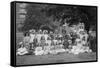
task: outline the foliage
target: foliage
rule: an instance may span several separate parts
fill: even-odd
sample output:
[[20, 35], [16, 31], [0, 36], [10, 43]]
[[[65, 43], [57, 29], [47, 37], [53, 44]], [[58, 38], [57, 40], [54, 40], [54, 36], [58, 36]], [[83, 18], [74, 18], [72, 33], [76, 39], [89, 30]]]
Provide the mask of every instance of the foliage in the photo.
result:
[[95, 7], [91, 7], [87, 6], [89, 7], [81, 6], [71, 6], [67, 5], [69, 6], [61, 5], [57, 6], [59, 5], [50, 5], [36, 4], [32, 4], [28, 6], [27, 9], [27, 14], [26, 19], [24, 25], [23, 23], [22, 31], [26, 31], [33, 28], [37, 30], [40, 29], [41, 25], [47, 25], [48, 27], [48, 25], [52, 28], [50, 29], [54, 29], [60, 26], [66, 22], [70, 24], [70, 25], [74, 24], [78, 24], [80, 22], [84, 22], [86, 26], [86, 28], [88, 31], [90, 27], [93, 26], [94, 26], [95, 29], [96, 26], [96, 24], [97, 20], [96, 22], [97, 17], [96, 19], [97, 15], [96, 17], [97, 12], [97, 8]]

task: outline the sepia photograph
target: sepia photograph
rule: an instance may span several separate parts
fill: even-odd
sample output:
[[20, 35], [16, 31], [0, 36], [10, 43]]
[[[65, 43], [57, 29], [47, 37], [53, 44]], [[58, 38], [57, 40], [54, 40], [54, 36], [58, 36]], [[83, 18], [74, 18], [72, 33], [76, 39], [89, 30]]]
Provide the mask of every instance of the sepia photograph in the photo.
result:
[[16, 2], [15, 5], [15, 18], [16, 18], [15, 22], [16, 40], [14, 47], [15, 45], [16, 60], [16, 64], [17, 66], [28, 65], [33, 65], [52, 64], [71, 63], [88, 62], [92, 62], [92, 61], [96, 62], [97, 60], [97, 20], [97, 6], [79, 5], [60, 4], [48, 3], [38, 3], [31, 2], [33, 3], [25, 2]]

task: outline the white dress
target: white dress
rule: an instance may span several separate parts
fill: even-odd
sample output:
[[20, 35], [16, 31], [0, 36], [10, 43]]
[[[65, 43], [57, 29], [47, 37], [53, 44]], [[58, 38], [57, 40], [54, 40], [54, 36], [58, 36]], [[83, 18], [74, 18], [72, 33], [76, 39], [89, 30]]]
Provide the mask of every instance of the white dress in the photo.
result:
[[27, 49], [24, 47], [22, 47], [18, 49], [16, 55], [23, 55], [28, 53]]
[[30, 43], [32, 43], [34, 38], [35, 38], [35, 34], [30, 34], [31, 39], [30, 37]]
[[42, 47], [36, 47], [34, 52], [36, 56], [37, 55], [43, 55], [44, 51], [43, 49], [42, 51]]
[[40, 41], [42, 35], [41, 34], [37, 34], [36, 36], [38, 43], [42, 43]]

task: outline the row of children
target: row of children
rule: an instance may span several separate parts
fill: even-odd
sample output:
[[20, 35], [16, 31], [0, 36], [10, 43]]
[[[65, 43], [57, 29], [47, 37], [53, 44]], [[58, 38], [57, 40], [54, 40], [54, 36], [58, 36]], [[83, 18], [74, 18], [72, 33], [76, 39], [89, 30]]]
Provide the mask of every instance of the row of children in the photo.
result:
[[56, 33], [51, 31], [43, 30], [44, 31], [40, 30], [36, 31], [33, 29], [29, 31], [29, 32], [25, 34], [25, 36], [23, 40], [19, 45], [20, 45], [22, 46], [18, 48], [17, 51], [17, 55], [23, 55], [29, 53], [37, 55], [53, 54], [57, 54], [61, 52], [64, 52], [76, 54], [87, 52], [91, 52], [93, 51], [89, 48], [88, 43], [88, 34], [84, 28], [84, 25], [82, 24], [78, 24], [82, 26], [77, 29], [76, 26], [72, 28], [73, 30], [73, 32], [65, 34]]

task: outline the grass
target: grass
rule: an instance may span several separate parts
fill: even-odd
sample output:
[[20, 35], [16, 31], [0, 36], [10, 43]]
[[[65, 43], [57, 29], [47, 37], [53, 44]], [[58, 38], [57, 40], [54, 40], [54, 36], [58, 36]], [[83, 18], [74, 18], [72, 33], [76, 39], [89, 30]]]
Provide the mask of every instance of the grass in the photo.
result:
[[43, 55], [39, 56], [31, 55], [17, 56], [16, 58], [17, 62], [16, 61], [17, 65], [23, 65], [36, 64], [40, 64], [53, 63], [57, 63], [70, 62], [74, 62], [87, 61], [92, 61], [96, 60], [96, 53], [84, 53], [77, 55], [65, 53], [61, 53], [63, 54], [53, 55]]

